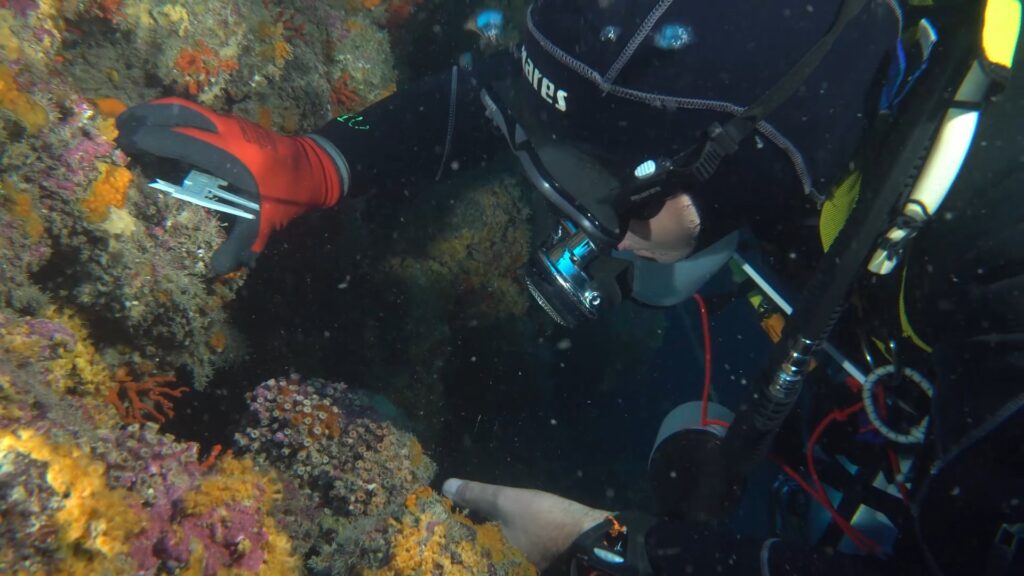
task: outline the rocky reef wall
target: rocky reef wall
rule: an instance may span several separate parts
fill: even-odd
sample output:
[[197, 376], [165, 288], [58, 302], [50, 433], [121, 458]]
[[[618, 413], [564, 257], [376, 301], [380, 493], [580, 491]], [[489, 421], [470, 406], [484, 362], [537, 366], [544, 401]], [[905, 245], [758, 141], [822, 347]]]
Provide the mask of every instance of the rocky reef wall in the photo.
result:
[[[503, 541], [496, 526], [472, 524], [427, 486], [436, 468], [415, 437], [397, 428], [377, 410], [375, 398], [338, 382], [290, 377], [237, 384], [250, 392], [234, 442], [204, 446], [168, 434], [163, 425], [180, 417], [177, 401], [208, 385], [218, 369], [246, 359], [246, 345], [226, 310], [247, 276], [208, 277], [209, 258], [224, 236], [223, 223], [204, 209], [165, 197], [145, 186], [153, 172], [116, 149], [114, 119], [126, 106], [161, 96], [178, 95], [287, 133], [311, 129], [337, 113], [357, 110], [396, 89], [389, 37], [414, 16], [422, 0], [143, 0], [0, 0], [0, 249], [0, 516], [0, 573], [109, 574], [452, 574], [530, 574], [533, 568]], [[412, 279], [431, 266], [396, 259], [387, 270]], [[438, 262], [448, 262], [450, 247], [439, 250]]]

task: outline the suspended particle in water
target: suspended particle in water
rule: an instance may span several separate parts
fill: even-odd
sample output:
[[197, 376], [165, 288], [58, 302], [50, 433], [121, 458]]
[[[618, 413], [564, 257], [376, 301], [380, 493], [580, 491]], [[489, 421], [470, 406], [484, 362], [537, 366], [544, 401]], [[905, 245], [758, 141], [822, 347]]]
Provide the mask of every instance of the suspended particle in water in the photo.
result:
[[678, 50], [687, 47], [695, 42], [695, 36], [691, 27], [678, 23], [666, 23], [659, 28], [653, 35], [653, 40], [656, 47], [663, 50]]

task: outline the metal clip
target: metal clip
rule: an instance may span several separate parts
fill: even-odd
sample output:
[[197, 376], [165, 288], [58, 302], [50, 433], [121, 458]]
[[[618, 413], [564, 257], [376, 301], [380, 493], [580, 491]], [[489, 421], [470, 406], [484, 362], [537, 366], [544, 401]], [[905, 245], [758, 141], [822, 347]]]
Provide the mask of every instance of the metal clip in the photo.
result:
[[[260, 209], [259, 204], [221, 189], [228, 182], [197, 170], [189, 172], [180, 186], [158, 179], [152, 182], [147, 186], [167, 193], [176, 198], [213, 210], [247, 219], [255, 219]], [[217, 201], [219, 199], [237, 206], [234, 206]]]

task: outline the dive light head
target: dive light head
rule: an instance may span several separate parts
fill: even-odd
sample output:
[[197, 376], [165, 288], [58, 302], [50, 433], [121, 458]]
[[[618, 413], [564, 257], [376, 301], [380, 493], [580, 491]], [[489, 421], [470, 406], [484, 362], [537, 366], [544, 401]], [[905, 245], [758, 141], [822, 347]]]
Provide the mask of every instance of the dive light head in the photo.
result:
[[532, 296], [553, 319], [564, 326], [571, 327], [583, 320], [595, 319], [601, 309], [617, 303], [621, 296], [614, 281], [609, 284], [608, 278], [599, 278], [590, 267], [601, 256], [598, 246], [582, 231], [569, 220], [563, 219], [529, 261], [525, 275], [525, 282]]

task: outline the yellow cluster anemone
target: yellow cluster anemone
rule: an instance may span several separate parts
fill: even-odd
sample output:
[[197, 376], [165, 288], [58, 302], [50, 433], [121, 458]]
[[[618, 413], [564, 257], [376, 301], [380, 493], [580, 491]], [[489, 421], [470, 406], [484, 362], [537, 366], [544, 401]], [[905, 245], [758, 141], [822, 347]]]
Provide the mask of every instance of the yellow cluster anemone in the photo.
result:
[[280, 487], [275, 477], [256, 468], [252, 460], [247, 458], [237, 458], [230, 455], [226, 455], [219, 458], [211, 475], [205, 477], [197, 489], [189, 493], [185, 499], [185, 509], [190, 514], [201, 514], [209, 510], [234, 502], [261, 504], [267, 507], [280, 497]]
[[293, 51], [285, 37], [285, 26], [283, 22], [275, 22], [268, 20], [259, 24], [257, 28], [257, 36], [266, 43], [264, 47], [259, 50], [259, 55], [264, 59], [272, 63], [279, 68], [283, 66], [293, 55]]
[[0, 346], [7, 354], [8, 361], [37, 364], [46, 370], [49, 387], [54, 391], [78, 398], [89, 407], [89, 412], [96, 424], [102, 426], [113, 425], [117, 419], [116, 413], [104, 398], [112, 382], [110, 370], [91, 340], [85, 324], [76, 316], [70, 312], [50, 306], [40, 314], [42, 318], [61, 324], [72, 333], [73, 337], [56, 336], [60, 341], [55, 353], [45, 357], [41, 354], [42, 348], [47, 342], [32, 335], [29, 326], [23, 321], [10, 322], [0, 330]]
[[403, 516], [398, 520], [390, 520], [392, 530], [390, 560], [386, 566], [366, 573], [371, 576], [423, 575], [442, 574], [469, 575], [492, 573], [511, 575], [534, 576], [537, 572], [521, 553], [509, 544], [496, 523], [478, 525], [451, 508], [451, 501], [441, 497], [428, 486], [421, 486], [407, 496]]
[[[278, 528], [269, 515], [270, 507], [281, 498], [281, 487], [275, 474], [258, 469], [250, 458], [238, 458], [228, 454], [217, 459], [215, 466], [196, 489], [186, 495], [184, 509], [189, 514], [201, 515], [206, 512], [233, 503], [245, 503], [259, 506], [264, 513], [263, 529], [269, 537], [264, 546], [265, 557], [259, 574], [272, 576], [297, 574], [301, 572], [299, 560], [294, 555], [291, 541], [287, 534]], [[200, 570], [204, 564], [201, 551], [188, 562], [191, 569]]]
[[446, 526], [425, 515], [415, 518], [406, 516], [400, 523], [393, 523], [398, 530], [392, 542], [390, 563], [381, 570], [371, 572], [371, 576], [427, 575], [436, 573], [447, 574], [471, 574], [463, 566], [454, 564], [451, 557], [445, 551]]
[[55, 379], [52, 383], [60, 390], [73, 392], [77, 395], [102, 399], [108, 390], [112, 381], [111, 371], [92, 342], [89, 331], [84, 322], [70, 311], [51, 307], [44, 312], [45, 318], [64, 324], [75, 336], [75, 342], [63, 350], [61, 357], [50, 365], [50, 371]]
[[93, 99], [94, 107], [101, 117], [96, 123], [97, 129], [104, 138], [109, 141], [114, 141], [118, 135], [116, 124], [116, 119], [123, 111], [127, 109], [127, 105], [117, 98], [105, 97]]
[[54, 442], [31, 430], [0, 431], [0, 453], [17, 452], [48, 465], [46, 480], [63, 501], [63, 507], [54, 514], [60, 528], [59, 543], [64, 552], [58, 560], [61, 574], [75, 574], [100, 573], [127, 562], [128, 540], [140, 530], [143, 518], [135, 500], [125, 491], [107, 487], [105, 465], [71, 445]]
[[8, 9], [0, 9], [0, 53], [5, 57], [8, 62], [12, 62], [18, 59], [21, 54], [21, 47], [14, 32], [15, 18], [13, 12]]

